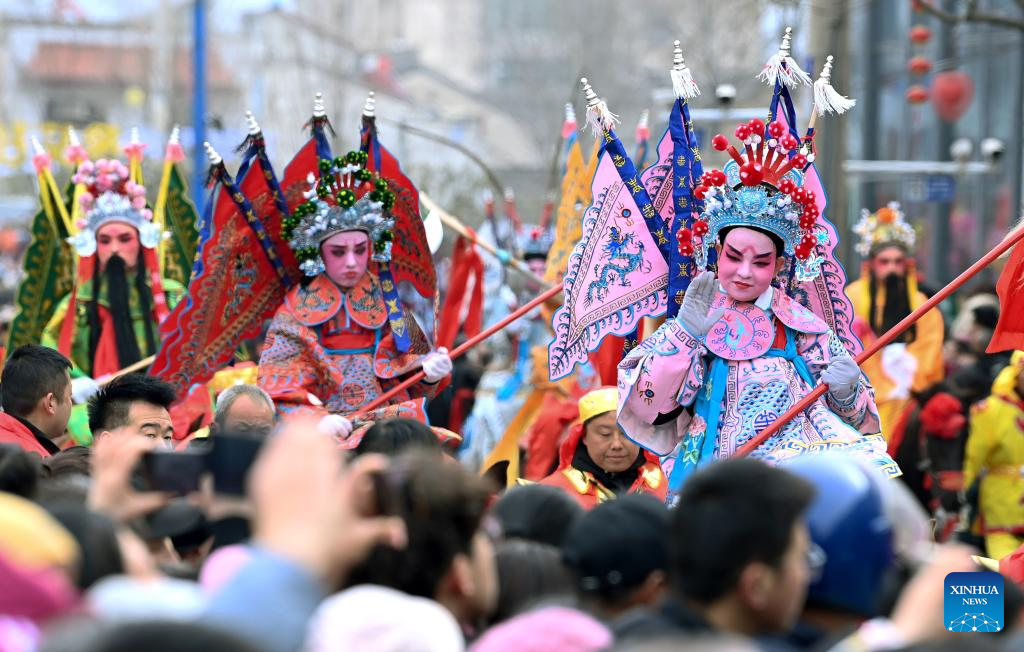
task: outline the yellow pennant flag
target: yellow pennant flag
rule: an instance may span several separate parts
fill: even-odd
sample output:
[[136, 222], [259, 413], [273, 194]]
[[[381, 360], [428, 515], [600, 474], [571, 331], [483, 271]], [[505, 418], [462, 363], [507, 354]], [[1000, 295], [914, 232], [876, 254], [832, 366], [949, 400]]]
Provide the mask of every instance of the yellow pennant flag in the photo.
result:
[[562, 184], [561, 200], [557, 212], [554, 241], [547, 258], [547, 267], [544, 278], [546, 282], [553, 284], [562, 280], [567, 270], [569, 257], [582, 236], [582, 215], [592, 201], [591, 183], [595, 173], [599, 156], [600, 140], [595, 140], [589, 161], [585, 163], [579, 142], [574, 143], [567, 156], [566, 169]]

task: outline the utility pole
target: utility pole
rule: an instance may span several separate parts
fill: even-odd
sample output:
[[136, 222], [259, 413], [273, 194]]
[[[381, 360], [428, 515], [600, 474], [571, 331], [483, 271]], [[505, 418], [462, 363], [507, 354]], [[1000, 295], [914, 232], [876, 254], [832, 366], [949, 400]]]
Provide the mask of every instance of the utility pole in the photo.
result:
[[191, 187], [194, 201], [199, 208], [204, 205], [205, 172], [207, 165], [203, 144], [206, 139], [205, 121], [206, 117], [206, 49], [207, 45], [206, 0], [194, 0], [193, 41], [193, 126], [194, 133], [193, 154], [193, 179]]
[[[846, 157], [847, 116], [820, 116], [816, 124], [815, 139], [822, 155], [817, 157], [815, 163], [824, 185], [828, 190], [827, 216], [834, 223], [840, 238], [840, 245], [837, 254], [847, 269], [851, 269], [853, 236], [851, 232], [850, 209], [848, 197], [847, 179], [843, 171], [843, 163]], [[827, 55], [832, 54], [838, 58], [832, 72], [832, 82], [836, 89], [845, 94], [849, 91], [850, 70], [854, 63], [849, 53], [849, 0], [835, 0], [824, 3], [810, 3], [810, 49], [815, 61], [811, 76], [816, 79]]]

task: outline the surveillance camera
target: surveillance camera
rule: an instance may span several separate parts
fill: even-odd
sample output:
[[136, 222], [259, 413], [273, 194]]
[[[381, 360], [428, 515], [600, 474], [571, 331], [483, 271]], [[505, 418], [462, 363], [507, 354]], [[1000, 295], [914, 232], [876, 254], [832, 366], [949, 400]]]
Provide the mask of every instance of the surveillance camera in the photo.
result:
[[953, 160], [959, 162], [965, 162], [970, 159], [973, 151], [973, 144], [970, 139], [961, 137], [953, 141], [950, 146], [950, 154]]
[[983, 139], [980, 145], [981, 152], [985, 160], [989, 162], [995, 163], [999, 161], [1005, 153], [1006, 149], [1005, 143], [999, 139], [990, 137]]
[[735, 87], [731, 84], [718, 84], [715, 89], [715, 94], [719, 102], [724, 105], [728, 105], [732, 103], [736, 96], [737, 92]]

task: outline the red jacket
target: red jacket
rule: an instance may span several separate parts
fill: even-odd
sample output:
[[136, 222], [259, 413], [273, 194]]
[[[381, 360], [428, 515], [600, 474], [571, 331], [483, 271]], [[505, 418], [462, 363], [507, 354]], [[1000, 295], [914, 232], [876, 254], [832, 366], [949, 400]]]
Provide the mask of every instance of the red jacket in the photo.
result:
[[[560, 450], [559, 468], [552, 474], [540, 481], [540, 484], [559, 487], [575, 498], [586, 509], [590, 509], [600, 503], [615, 498], [614, 492], [600, 484], [592, 473], [580, 470], [572, 466], [572, 462], [583, 437], [583, 424], [578, 423], [573, 425], [569, 435], [563, 443]], [[646, 462], [637, 471], [636, 480], [629, 489], [629, 493], [648, 493], [663, 501], [666, 497], [668, 482], [661, 468], [658, 457], [646, 450], [642, 450]]]
[[39, 442], [32, 430], [12, 415], [0, 412], [0, 443], [13, 444], [30, 453], [36, 453], [45, 459], [53, 454]]

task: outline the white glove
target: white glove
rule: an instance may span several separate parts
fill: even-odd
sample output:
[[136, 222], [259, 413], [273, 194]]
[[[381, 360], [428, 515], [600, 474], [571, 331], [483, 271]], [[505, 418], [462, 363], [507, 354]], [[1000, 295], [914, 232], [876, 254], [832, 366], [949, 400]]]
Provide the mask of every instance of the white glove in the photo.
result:
[[427, 383], [436, 383], [450, 374], [453, 368], [453, 364], [446, 348], [442, 347], [435, 352], [428, 354], [423, 358], [422, 367], [425, 377]]
[[828, 385], [830, 393], [834, 399], [840, 402], [845, 402], [851, 399], [858, 385], [861, 373], [860, 368], [850, 355], [841, 355], [833, 358], [821, 375], [820, 380]]
[[329, 414], [318, 421], [318, 429], [330, 436], [340, 439], [346, 439], [351, 433], [353, 429], [353, 425], [351, 421], [341, 415], [335, 414]]
[[72, 379], [71, 383], [72, 397], [73, 403], [78, 404], [84, 404], [101, 389], [100, 385], [92, 378], [86, 376]]
[[710, 271], [705, 271], [693, 279], [685, 293], [682, 305], [676, 317], [677, 321], [693, 336], [697, 338], [703, 338], [714, 324], [720, 320], [725, 311], [721, 309], [708, 314], [717, 292], [718, 283], [714, 273]]
[[905, 343], [897, 343], [886, 346], [882, 351], [881, 357], [883, 373], [892, 381], [894, 386], [886, 398], [890, 400], [899, 400], [909, 398], [918, 365], [917, 359], [909, 352]]

